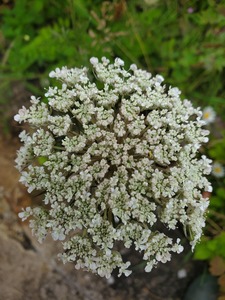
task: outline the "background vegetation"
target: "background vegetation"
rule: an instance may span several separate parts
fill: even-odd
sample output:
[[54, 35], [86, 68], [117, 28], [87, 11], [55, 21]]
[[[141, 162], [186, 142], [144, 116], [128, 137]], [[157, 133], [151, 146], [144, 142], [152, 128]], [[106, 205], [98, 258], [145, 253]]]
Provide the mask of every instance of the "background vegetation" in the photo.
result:
[[[127, 65], [134, 63], [154, 74], [160, 73], [166, 78], [166, 83], [180, 88], [183, 93], [183, 97], [191, 100], [198, 106], [204, 107], [210, 106], [217, 112], [217, 119], [210, 125], [211, 133], [211, 139], [206, 148], [202, 150], [215, 161], [225, 166], [225, 132], [224, 128], [225, 114], [225, 91], [224, 87], [225, 69], [225, 2], [214, 0], [128, 0], [105, 1], [77, 0], [19, 0], [15, 1], [3, 0], [0, 5], [0, 129], [9, 134], [13, 132], [12, 124], [13, 106], [20, 107], [25, 99], [16, 100], [14, 86], [22, 86], [24, 90], [39, 96], [48, 84], [48, 74], [51, 69], [65, 65], [70, 67], [88, 65], [90, 57], [94, 56], [121, 57]], [[218, 278], [221, 292], [221, 300], [225, 293], [225, 178], [212, 176], [213, 190], [205, 235], [194, 254], [195, 259], [209, 261], [209, 271]]]

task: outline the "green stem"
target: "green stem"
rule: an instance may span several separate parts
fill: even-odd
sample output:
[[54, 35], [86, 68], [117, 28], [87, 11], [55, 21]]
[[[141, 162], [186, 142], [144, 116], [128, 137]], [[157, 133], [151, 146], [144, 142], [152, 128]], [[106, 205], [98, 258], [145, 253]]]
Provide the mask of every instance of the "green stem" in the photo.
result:
[[110, 223], [112, 223], [113, 215], [112, 216], [112, 211], [109, 207], [108, 212], [108, 219]]
[[87, 229], [86, 228], [83, 230], [82, 237], [86, 237], [87, 233]]
[[53, 149], [60, 150], [65, 150], [65, 148], [60, 146], [53, 146]]

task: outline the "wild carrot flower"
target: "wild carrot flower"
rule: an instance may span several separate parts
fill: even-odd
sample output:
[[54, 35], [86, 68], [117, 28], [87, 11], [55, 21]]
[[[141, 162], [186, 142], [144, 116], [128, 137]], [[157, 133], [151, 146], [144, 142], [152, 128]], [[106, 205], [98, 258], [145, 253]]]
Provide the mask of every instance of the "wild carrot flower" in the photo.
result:
[[[21, 175], [20, 181], [25, 184], [30, 192], [34, 190], [43, 192], [43, 206], [30, 208], [20, 213], [21, 218], [31, 217], [30, 225], [40, 241], [50, 232], [54, 240], [61, 240], [64, 251], [60, 256], [64, 262], [74, 262], [77, 269], [82, 268], [110, 278], [113, 269], [118, 268], [120, 276], [123, 272], [127, 276], [132, 272], [129, 270], [130, 262], [123, 259], [118, 247], [118, 242], [128, 249], [133, 245], [146, 261], [145, 271], [149, 272], [159, 261], [164, 263], [170, 260], [172, 252], [180, 253], [183, 249], [180, 239], [172, 237], [171, 232], [181, 224], [189, 237], [193, 248], [202, 234], [202, 228], [205, 224], [205, 213], [209, 201], [202, 196], [203, 191], [211, 191], [211, 186], [205, 176], [211, 172], [210, 160], [198, 153], [201, 144], [207, 142], [209, 132], [203, 128], [202, 111], [198, 108], [194, 108], [189, 100], [181, 101], [179, 88], [165, 86], [161, 75], [154, 76], [132, 64], [127, 71], [124, 67], [124, 62], [118, 58], [112, 64], [104, 57], [100, 60], [91, 57], [92, 73], [86, 68], [58, 68], [50, 73], [50, 77], [59, 81], [62, 85], [51, 86], [46, 92], [44, 101], [32, 95], [30, 108], [23, 107], [15, 117], [15, 121], [30, 123], [30, 132], [23, 131], [20, 135], [23, 145], [18, 152], [16, 163]], [[167, 227], [170, 231], [164, 232], [163, 227]]]

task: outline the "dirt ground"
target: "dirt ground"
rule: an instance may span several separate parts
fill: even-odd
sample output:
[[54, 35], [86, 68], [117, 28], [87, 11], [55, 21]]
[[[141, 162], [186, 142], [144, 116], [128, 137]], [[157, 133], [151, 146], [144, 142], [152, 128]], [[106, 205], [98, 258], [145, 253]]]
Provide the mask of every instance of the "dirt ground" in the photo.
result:
[[[108, 280], [83, 271], [77, 271], [72, 264], [63, 265], [57, 258], [57, 253], [60, 252], [60, 245], [48, 238], [43, 244], [39, 244], [32, 235], [27, 224], [21, 223], [17, 216], [22, 207], [29, 205], [32, 200], [24, 187], [18, 183], [19, 175], [14, 166], [14, 161], [19, 144], [18, 139], [10, 137], [4, 139], [0, 134], [0, 184], [1, 188], [0, 197], [0, 300], [104, 300], [148, 300], [182, 300], [189, 284], [196, 275], [199, 266], [188, 258], [189, 248], [183, 255], [174, 255], [172, 261], [166, 264], [161, 264], [150, 273], [145, 273], [140, 266], [135, 268], [132, 275], [128, 278], [124, 277], [119, 278], [114, 275]], [[136, 254], [132, 250], [126, 254], [133, 261], [137, 260]], [[178, 272], [185, 269], [187, 275], [183, 278], [178, 278]]]

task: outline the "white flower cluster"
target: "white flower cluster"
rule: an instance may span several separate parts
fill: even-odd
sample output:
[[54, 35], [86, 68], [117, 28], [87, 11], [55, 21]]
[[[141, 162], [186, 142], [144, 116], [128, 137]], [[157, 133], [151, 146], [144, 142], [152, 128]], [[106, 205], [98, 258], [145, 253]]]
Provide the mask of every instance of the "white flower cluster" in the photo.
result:
[[[64, 252], [60, 257], [65, 261], [74, 261], [77, 269], [82, 268], [109, 278], [114, 268], [118, 268], [119, 275], [123, 273], [127, 276], [131, 273], [129, 261], [125, 262], [119, 250], [122, 243], [127, 249], [133, 245], [146, 261], [146, 273], [159, 262], [170, 261], [172, 251], [179, 253], [183, 250], [180, 239], [174, 239], [173, 231], [181, 224], [193, 248], [200, 237], [205, 221], [205, 214], [208, 204], [208, 199], [203, 198], [202, 193], [212, 189], [205, 176], [211, 172], [210, 160], [198, 154], [201, 143], [206, 143], [209, 132], [201, 127], [206, 123], [202, 119], [202, 113], [199, 108], [195, 109], [188, 100], [181, 101], [179, 89], [163, 85], [163, 76], [152, 77], [148, 72], [138, 69], [136, 65], [131, 65], [128, 71], [124, 69], [124, 62], [117, 57], [112, 65], [104, 56], [100, 61], [96, 58], [91, 58], [93, 71], [90, 75], [87, 68], [68, 69], [64, 67], [51, 72], [50, 77], [55, 78], [61, 82], [61, 86], [50, 87], [45, 95], [48, 101], [43, 101], [32, 96], [30, 109], [23, 107], [15, 117], [15, 121], [30, 123], [31, 132], [23, 132], [19, 135], [24, 144], [18, 152], [16, 163], [21, 175], [21, 182], [27, 186], [30, 193], [34, 190], [43, 192], [43, 207], [28, 208], [19, 214], [23, 220], [31, 216], [31, 228], [40, 241], [50, 232], [54, 240], [62, 240]], [[167, 227], [167, 233], [162, 229]]]

